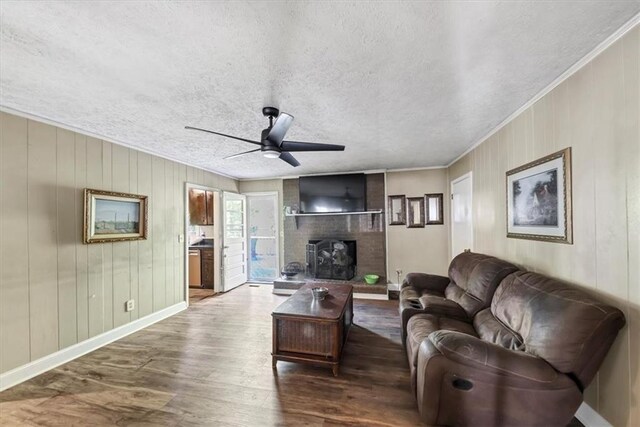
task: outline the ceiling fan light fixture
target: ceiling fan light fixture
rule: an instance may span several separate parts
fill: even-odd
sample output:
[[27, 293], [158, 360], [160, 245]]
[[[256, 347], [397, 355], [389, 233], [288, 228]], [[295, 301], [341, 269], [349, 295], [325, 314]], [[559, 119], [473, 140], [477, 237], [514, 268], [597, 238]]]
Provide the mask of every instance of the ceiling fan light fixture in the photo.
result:
[[266, 158], [272, 158], [270, 159], [277, 158], [281, 155], [280, 154], [278, 151], [274, 150], [264, 150], [263, 152], [263, 156]]

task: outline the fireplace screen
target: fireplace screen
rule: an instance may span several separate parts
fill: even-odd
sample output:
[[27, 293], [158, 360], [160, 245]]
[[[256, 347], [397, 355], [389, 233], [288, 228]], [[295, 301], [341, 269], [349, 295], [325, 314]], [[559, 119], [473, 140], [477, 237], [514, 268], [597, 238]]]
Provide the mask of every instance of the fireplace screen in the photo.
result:
[[310, 240], [307, 246], [307, 251], [306, 258], [308, 274], [312, 277], [319, 278], [343, 280], [350, 280], [356, 275], [356, 242], [347, 240], [346, 241], [331, 239], [325, 240]]

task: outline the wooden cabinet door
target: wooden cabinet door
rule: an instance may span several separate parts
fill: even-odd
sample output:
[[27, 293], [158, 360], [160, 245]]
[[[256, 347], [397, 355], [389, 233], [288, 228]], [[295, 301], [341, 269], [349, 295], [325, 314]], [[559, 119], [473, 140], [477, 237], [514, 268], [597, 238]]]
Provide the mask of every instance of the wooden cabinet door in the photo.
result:
[[212, 289], [214, 286], [214, 266], [213, 249], [202, 249], [201, 252], [201, 282], [203, 287]]
[[206, 191], [206, 224], [209, 225], [214, 225], [214, 205], [213, 192], [211, 191]]
[[189, 190], [189, 201], [190, 223], [192, 225], [206, 225], [206, 216], [207, 212], [206, 203], [206, 191], [193, 188]]

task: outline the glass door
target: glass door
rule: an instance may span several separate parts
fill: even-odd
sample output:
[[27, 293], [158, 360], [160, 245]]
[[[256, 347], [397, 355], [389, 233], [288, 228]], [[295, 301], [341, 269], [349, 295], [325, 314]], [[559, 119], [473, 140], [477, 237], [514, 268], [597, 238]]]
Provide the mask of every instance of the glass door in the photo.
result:
[[278, 211], [278, 198], [277, 193], [257, 193], [255, 194], [247, 194], [247, 221], [249, 246], [248, 267], [248, 280], [256, 282], [271, 282], [279, 276], [279, 253], [278, 238], [279, 234]]

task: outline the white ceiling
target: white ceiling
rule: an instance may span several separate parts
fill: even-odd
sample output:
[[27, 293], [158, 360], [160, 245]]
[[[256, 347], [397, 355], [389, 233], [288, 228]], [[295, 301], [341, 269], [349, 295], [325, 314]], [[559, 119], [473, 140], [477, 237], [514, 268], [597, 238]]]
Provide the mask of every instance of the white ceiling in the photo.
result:
[[[332, 2], [16, 2], [0, 1], [0, 106], [39, 116], [193, 165], [239, 178], [250, 178], [340, 171], [437, 166], [452, 161], [640, 11], [640, 1], [626, 1]], [[256, 153], [225, 161], [221, 157], [254, 148], [249, 144], [183, 129], [186, 124], [257, 140], [268, 121], [260, 114], [262, 106], [273, 105], [296, 117], [285, 139], [345, 144], [345, 153], [295, 153], [302, 166], [295, 169], [280, 160], [267, 159]]]

